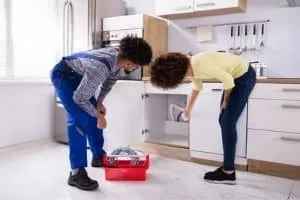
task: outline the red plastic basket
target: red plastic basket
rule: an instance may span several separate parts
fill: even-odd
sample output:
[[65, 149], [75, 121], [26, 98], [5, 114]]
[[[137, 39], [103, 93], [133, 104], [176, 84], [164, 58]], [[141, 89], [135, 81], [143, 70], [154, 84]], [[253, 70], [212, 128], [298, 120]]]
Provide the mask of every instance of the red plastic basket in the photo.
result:
[[145, 155], [147, 156], [108, 156], [104, 157], [105, 175], [106, 180], [117, 181], [142, 181], [146, 180], [146, 172], [149, 167], [149, 155]]

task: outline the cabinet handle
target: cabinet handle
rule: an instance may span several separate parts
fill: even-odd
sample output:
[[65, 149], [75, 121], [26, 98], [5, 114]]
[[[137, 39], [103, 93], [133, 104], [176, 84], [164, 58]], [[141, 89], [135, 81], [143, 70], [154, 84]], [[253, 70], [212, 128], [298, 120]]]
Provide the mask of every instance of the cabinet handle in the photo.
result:
[[185, 7], [181, 7], [174, 9], [177, 11], [184, 11], [192, 8], [192, 6], [183, 6]]
[[95, 15], [96, 17], [94, 10], [95, 12], [96, 5], [96, 1], [94, 0], [88, 0], [88, 18], [88, 48], [90, 49], [95, 47], [95, 34], [94, 36], [95, 30]]
[[72, 1], [70, 0], [69, 3], [69, 18], [67, 19], [71, 20], [69, 22], [70, 27], [69, 29], [70, 33], [68, 33], [70, 37], [69, 40], [70, 41], [69, 44], [68, 54], [71, 55], [69, 54], [73, 53], [74, 39], [74, 7]]
[[300, 142], [300, 138], [291, 137], [285, 136], [280, 137], [281, 140], [286, 141], [299, 142]]
[[283, 104], [281, 107], [284, 109], [300, 109], [300, 105], [295, 105]]
[[292, 88], [283, 88], [282, 91], [285, 92], [300, 92], [300, 89]]
[[198, 9], [200, 7], [209, 7], [214, 6], [217, 4], [214, 2], [208, 2], [206, 3], [198, 3], [197, 5]]
[[67, 16], [69, 11], [68, 9], [69, 5], [69, 1], [65, 1], [64, 3], [63, 10], [63, 21], [62, 26], [63, 34], [62, 38], [63, 36], [63, 46], [62, 48], [63, 56], [66, 56], [67, 55], [68, 39], [69, 41], [68, 37], [67, 32], [68, 34], [68, 21]]
[[216, 88], [212, 88], [214, 89], [210, 89], [214, 92], [222, 92], [223, 90], [224, 89]]

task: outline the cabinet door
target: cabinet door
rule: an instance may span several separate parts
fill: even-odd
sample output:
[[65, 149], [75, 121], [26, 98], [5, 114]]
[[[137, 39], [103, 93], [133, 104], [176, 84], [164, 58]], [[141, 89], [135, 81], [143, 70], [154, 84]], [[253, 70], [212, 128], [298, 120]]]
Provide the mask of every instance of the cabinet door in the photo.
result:
[[[222, 86], [218, 84], [213, 84], [216, 86], [211, 88], [212, 84], [204, 84], [204, 88], [203, 93], [201, 93], [195, 103], [191, 118], [190, 125], [190, 150], [216, 154], [223, 154], [222, 142], [221, 129], [218, 121], [220, 110], [220, 102], [222, 95]], [[237, 124], [238, 138], [237, 151], [236, 149], [237, 156], [242, 157], [246, 157], [246, 113], [246, 108], [242, 114]]]
[[143, 142], [143, 138], [142, 133], [144, 118], [142, 95], [144, 91], [144, 83], [141, 81], [118, 81], [111, 91], [105, 99], [104, 104], [107, 109], [107, 117], [108, 127], [104, 132], [105, 144], [105, 148], [110, 151], [115, 148], [122, 146], [127, 146], [131, 144], [135, 144]]
[[246, 156], [250, 159], [280, 163], [288, 164], [291, 165], [300, 166], [300, 134], [293, 134], [280, 132], [276, 132], [259, 130], [251, 130], [250, 128], [248, 138], [248, 156]]
[[233, 7], [237, 7], [239, 4], [239, 0], [195, 0], [194, 3], [194, 7], [195, 11], [201, 11], [217, 9], [228, 8]]
[[284, 100], [280, 100], [258, 99], [249, 99], [249, 116], [248, 127], [251, 129], [266, 130], [295, 133], [300, 133], [299, 117], [300, 115], [300, 101]]
[[157, 15], [163, 15], [172, 14], [189, 12], [193, 12], [194, 0], [155, 0], [155, 11]]

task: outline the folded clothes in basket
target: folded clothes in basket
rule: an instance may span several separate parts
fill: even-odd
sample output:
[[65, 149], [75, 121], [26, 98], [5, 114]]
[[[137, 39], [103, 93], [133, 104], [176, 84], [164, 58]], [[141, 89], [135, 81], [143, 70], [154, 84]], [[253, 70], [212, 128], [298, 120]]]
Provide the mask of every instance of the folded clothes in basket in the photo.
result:
[[104, 159], [105, 173], [106, 180], [145, 180], [146, 178], [146, 172], [149, 167], [149, 155], [141, 151], [132, 149], [127, 147], [123, 147], [115, 150], [110, 154], [106, 155]]
[[132, 149], [128, 147], [121, 147], [116, 149], [110, 154], [113, 155], [136, 155], [138, 154], [137, 151]]

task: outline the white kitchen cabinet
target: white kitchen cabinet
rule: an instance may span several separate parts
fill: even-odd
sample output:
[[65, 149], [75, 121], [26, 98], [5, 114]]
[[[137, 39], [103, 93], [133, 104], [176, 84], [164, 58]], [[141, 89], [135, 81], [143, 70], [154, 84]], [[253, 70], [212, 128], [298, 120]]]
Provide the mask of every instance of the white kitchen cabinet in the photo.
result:
[[[222, 155], [223, 153], [222, 142], [221, 129], [218, 121], [220, 112], [220, 103], [222, 95], [222, 84], [209, 83], [205, 83], [204, 86], [203, 93], [200, 94], [195, 103], [194, 108], [191, 115], [190, 128], [190, 149], [191, 151]], [[239, 120], [237, 125], [238, 139], [236, 153], [237, 157], [246, 157], [247, 120], [247, 109], [245, 108]]]
[[107, 116], [108, 126], [104, 133], [105, 139], [105, 149], [109, 150], [109, 151], [120, 146], [126, 146], [145, 142], [168, 145], [187, 148], [189, 147], [189, 123], [178, 123], [170, 120], [169, 112], [169, 104], [176, 104], [184, 107], [186, 104], [187, 94], [177, 94], [160, 91], [146, 90], [142, 81], [118, 81], [106, 98], [104, 103], [107, 108]]
[[145, 92], [148, 94], [168, 94], [185, 95], [189, 95], [191, 93], [192, 89], [191, 90], [192, 86], [190, 83], [180, 84], [178, 87], [170, 89], [164, 89], [164, 90], [160, 88], [154, 86], [150, 83], [145, 83]]
[[277, 132], [258, 130], [249, 130], [248, 137], [248, 143], [249, 141], [248, 150], [248, 158], [251, 159], [270, 162], [287, 164], [289, 165], [300, 166], [300, 134], [293, 134], [281, 132]]
[[192, 12], [193, 10], [194, 4], [194, 0], [155, 0], [155, 11], [156, 15], [166, 15], [170, 14], [183, 13]]
[[229, 8], [233, 7], [237, 7], [239, 4], [239, 0], [195, 0], [194, 3], [194, 10], [197, 11], [203, 11], [219, 9]]
[[105, 144], [105, 148], [109, 150], [122, 146], [127, 146], [131, 144], [135, 144], [143, 142], [144, 138], [142, 132], [144, 125], [144, 106], [142, 98], [142, 94], [144, 93], [144, 83], [141, 81], [117, 81], [116, 85], [112, 89], [105, 99], [104, 104], [107, 109], [107, 117], [108, 127], [104, 130]]
[[267, 130], [296, 133], [300, 133], [299, 117], [300, 115], [300, 101], [286, 100], [259, 99], [250, 99], [249, 104], [249, 120], [248, 125], [249, 129]]
[[299, 96], [300, 88], [298, 84], [261, 84], [257, 83], [250, 97], [248, 111], [248, 132], [247, 157], [249, 160], [249, 170], [256, 172], [270, 173], [286, 177], [297, 177], [296, 171], [299, 171], [300, 161], [299, 153], [300, 155], [300, 128], [299, 124], [300, 106]]
[[172, 120], [169, 114], [169, 104], [175, 104], [185, 108], [187, 99], [187, 95], [170, 94], [166, 92], [157, 94], [147, 92], [144, 101], [145, 110], [144, 114], [145, 120], [144, 126], [145, 128], [145, 142], [160, 144], [170, 145], [180, 147], [189, 148], [189, 124], [184, 122], [176, 122]]
[[156, 15], [160, 15], [171, 19], [182, 18], [186, 18], [203, 16], [216, 15], [221, 15], [239, 12], [245, 11], [246, 7], [246, 0], [155, 0], [155, 9]]
[[298, 84], [269, 84], [263, 83], [265, 84], [256, 84], [255, 88], [252, 93], [250, 97], [250, 99], [260, 99], [279, 100], [291, 100], [300, 101], [300, 85]]

